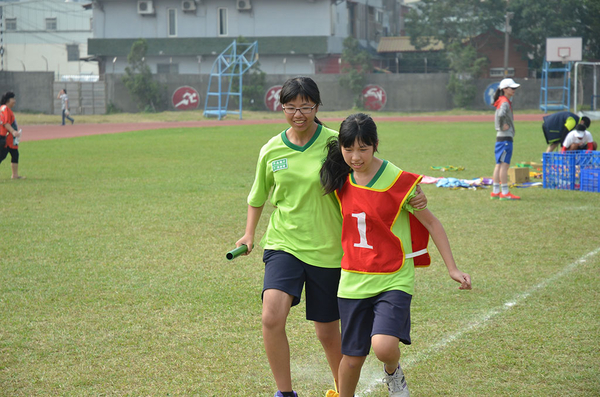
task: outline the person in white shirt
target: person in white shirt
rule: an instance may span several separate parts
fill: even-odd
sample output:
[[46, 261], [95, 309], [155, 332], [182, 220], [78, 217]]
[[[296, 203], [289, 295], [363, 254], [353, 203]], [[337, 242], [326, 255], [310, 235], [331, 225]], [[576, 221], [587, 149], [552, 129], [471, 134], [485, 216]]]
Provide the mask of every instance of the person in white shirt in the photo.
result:
[[575, 129], [568, 134], [563, 143], [561, 152], [576, 150], [597, 150], [597, 144], [594, 140], [591, 133], [586, 130], [586, 126], [583, 124], [578, 124]]
[[69, 102], [66, 88], [61, 90], [58, 94], [57, 99], [61, 99], [62, 115], [62, 125], [65, 125], [65, 118], [69, 120], [72, 124], [74, 123], [74, 119], [70, 117], [69, 104]]

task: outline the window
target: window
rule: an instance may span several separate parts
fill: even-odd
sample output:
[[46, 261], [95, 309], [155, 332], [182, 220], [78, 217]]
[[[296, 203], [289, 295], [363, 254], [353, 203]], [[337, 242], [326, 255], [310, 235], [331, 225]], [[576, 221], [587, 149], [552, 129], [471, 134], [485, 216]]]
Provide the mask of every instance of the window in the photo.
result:
[[17, 19], [15, 18], [6, 18], [6, 30], [9, 31], [16, 31], [17, 29]]
[[90, 21], [90, 31], [93, 31], [93, 19], [91, 16]]
[[75, 61], [79, 61], [80, 56], [79, 49], [79, 45], [77, 44], [71, 44], [73, 45], [66, 45], [67, 51], [68, 62]]
[[174, 64], [168, 63], [170, 64], [157, 64], [157, 73], [160, 74], [179, 74], [179, 66], [178, 64]]
[[177, 16], [176, 9], [168, 9], [168, 36], [171, 37], [176, 37], [177, 35]]
[[[504, 68], [490, 68], [490, 77], [495, 78], [503, 78], [504, 76]], [[514, 68], [507, 68], [507, 77], [513, 77], [514, 75]]]
[[57, 29], [57, 18], [46, 18], [45, 20], [46, 30], [49, 31], [56, 31]]
[[228, 34], [228, 23], [227, 8], [218, 8], [218, 36], [227, 36]]

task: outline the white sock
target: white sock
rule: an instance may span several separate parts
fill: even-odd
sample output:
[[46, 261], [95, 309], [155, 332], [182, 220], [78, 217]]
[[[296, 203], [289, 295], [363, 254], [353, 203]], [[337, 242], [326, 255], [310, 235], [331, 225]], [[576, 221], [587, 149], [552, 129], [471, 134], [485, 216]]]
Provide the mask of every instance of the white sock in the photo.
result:
[[502, 184], [501, 187], [502, 193], [503, 195], [507, 195], [509, 193], [509, 189], [508, 184]]
[[493, 184], [493, 194], [499, 194], [500, 192], [500, 184], [494, 183]]

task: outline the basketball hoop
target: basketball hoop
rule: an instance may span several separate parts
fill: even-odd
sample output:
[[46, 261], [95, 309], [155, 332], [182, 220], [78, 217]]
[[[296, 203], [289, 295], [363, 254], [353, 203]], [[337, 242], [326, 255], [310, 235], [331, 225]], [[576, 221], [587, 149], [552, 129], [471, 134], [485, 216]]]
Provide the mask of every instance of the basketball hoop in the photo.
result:
[[582, 38], [546, 38], [546, 62], [561, 62], [562, 64], [566, 64], [570, 62], [582, 61]]
[[566, 64], [567, 63], [571, 56], [571, 47], [558, 47], [557, 51], [557, 55], [561, 58], [561, 62], [564, 64]]

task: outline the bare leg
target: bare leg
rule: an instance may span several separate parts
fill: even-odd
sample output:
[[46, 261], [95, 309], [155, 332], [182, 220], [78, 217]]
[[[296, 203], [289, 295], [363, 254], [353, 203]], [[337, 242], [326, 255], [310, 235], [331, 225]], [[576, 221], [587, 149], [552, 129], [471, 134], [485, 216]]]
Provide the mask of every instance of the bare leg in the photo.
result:
[[361, 370], [367, 356], [348, 356], [344, 355], [341, 361], [339, 369], [339, 397], [353, 397], [360, 377]]
[[292, 386], [290, 364], [290, 353], [289, 344], [285, 330], [286, 322], [291, 306], [293, 297], [282, 291], [273, 289], [264, 290], [263, 300], [262, 325], [263, 341], [266, 353], [278, 390], [283, 391], [293, 391]]
[[327, 360], [331, 370], [335, 383], [339, 385], [338, 374], [340, 363], [342, 359], [341, 346], [341, 336], [339, 320], [327, 323], [315, 322], [315, 329], [317, 337], [321, 343], [325, 352]]
[[497, 163], [495, 166], [493, 173], [493, 182], [497, 184], [500, 184], [500, 177], [501, 163]]
[[377, 334], [372, 337], [372, 342], [373, 350], [379, 360], [385, 364], [385, 369], [388, 374], [393, 374], [399, 364], [400, 354], [399, 343], [399, 339], [393, 336]]
[[18, 163], [11, 163], [12, 177], [12, 179], [20, 179], [25, 178], [20, 176], [19, 177], [18, 170]]
[[505, 162], [496, 165], [499, 166], [499, 179], [501, 184], [508, 184], [508, 170], [511, 164], [507, 163], [503, 163]]

